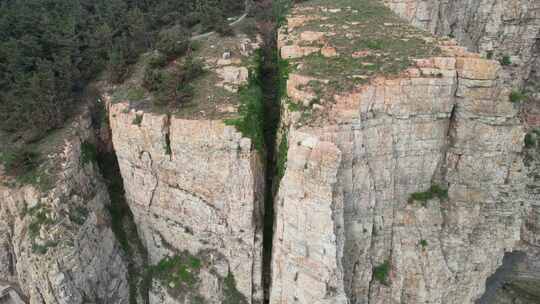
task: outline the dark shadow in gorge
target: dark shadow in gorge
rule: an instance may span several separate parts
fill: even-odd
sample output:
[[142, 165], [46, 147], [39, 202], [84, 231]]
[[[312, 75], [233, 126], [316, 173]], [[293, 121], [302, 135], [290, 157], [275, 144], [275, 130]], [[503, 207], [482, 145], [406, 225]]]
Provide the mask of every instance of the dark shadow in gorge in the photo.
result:
[[126, 200], [123, 182], [117, 158], [112, 143], [111, 131], [109, 125], [107, 112], [100, 102], [93, 111], [92, 120], [92, 125], [98, 136], [97, 162], [101, 174], [105, 181], [110, 199], [110, 203], [107, 207], [111, 216], [111, 228], [123, 252], [125, 261], [127, 262], [127, 279], [129, 287], [129, 304], [136, 304], [140, 303], [145, 304], [149, 304], [149, 289], [151, 285], [151, 279], [147, 275], [146, 270], [148, 263], [147, 252], [139, 237], [136, 225], [134, 221], [133, 215]]
[[274, 219], [274, 199], [279, 181], [277, 177], [277, 169], [276, 140], [280, 117], [279, 74], [277, 47], [277, 34], [275, 17], [270, 13], [272, 10], [272, 1], [261, 1], [255, 9], [255, 13], [258, 23], [258, 28], [263, 40], [263, 45], [261, 51], [260, 79], [263, 93], [264, 117], [263, 123], [264, 127], [265, 151], [266, 162], [265, 167], [265, 190], [263, 234], [263, 257], [262, 276], [265, 302], [269, 301], [269, 291], [271, 279], [271, 267], [272, 247]]
[[477, 304], [492, 304], [497, 296], [497, 291], [502, 288], [504, 288], [514, 273], [515, 267], [526, 258], [526, 254], [522, 252], [517, 251], [513, 252], [505, 253], [502, 265], [497, 269], [495, 273], [488, 278], [486, 282], [486, 290], [482, 297], [475, 302]]

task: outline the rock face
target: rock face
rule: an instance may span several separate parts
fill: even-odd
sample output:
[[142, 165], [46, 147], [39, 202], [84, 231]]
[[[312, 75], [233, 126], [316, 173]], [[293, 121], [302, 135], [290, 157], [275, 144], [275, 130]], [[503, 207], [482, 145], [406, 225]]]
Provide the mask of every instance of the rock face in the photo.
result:
[[67, 127], [57, 132], [48, 139], [50, 145], [56, 145], [55, 152], [48, 155], [50, 161], [59, 168], [59, 173], [46, 192], [35, 186], [17, 186], [12, 183], [12, 178], [0, 173], [0, 284], [6, 292], [1, 294], [6, 303], [18, 303], [17, 294], [25, 303], [37, 304], [128, 303], [127, 267], [120, 247], [110, 227], [110, 217], [108, 212], [109, 196], [95, 163], [91, 160], [83, 160], [81, 149], [81, 142], [93, 142], [93, 133], [88, 115], [82, 115]]
[[[510, 89], [505, 83], [505, 75], [498, 61], [484, 59], [447, 42], [440, 56], [416, 61], [415, 66], [392, 78], [378, 77], [350, 92], [341, 92], [334, 96], [333, 102], [321, 105], [329, 113], [327, 121], [306, 122], [305, 113], [297, 112], [287, 106], [283, 106], [282, 131], [288, 143], [286, 168], [275, 203], [276, 211], [270, 303], [456, 303], [473, 303], [484, 294], [486, 281], [502, 263], [505, 253], [520, 249], [529, 252], [528, 227], [537, 227], [538, 217], [534, 207], [538, 200], [525, 185], [533, 183], [528, 176], [522, 153], [525, 132], [520, 120], [519, 105], [509, 102]], [[306, 76], [291, 73], [287, 87], [291, 101], [301, 104], [309, 93], [301, 94], [302, 86], [291, 83]], [[290, 30], [280, 30], [281, 35], [287, 35]]]
[[472, 0], [453, 0], [449, 1], [431, 0], [426, 1], [412, 0], [383, 0], [387, 5], [398, 14], [408, 20], [413, 24], [426, 29], [438, 35], [448, 35], [455, 36], [458, 41], [469, 49], [483, 54], [492, 53], [495, 59], [510, 55], [512, 63], [520, 66], [510, 78], [518, 83], [526, 79], [534, 65], [538, 66], [539, 59], [538, 38], [540, 34], [540, 5], [539, 1], [517, 0], [484, 0], [480, 1]]
[[[262, 196], [264, 192], [264, 177], [262, 164], [259, 154], [252, 147], [251, 140], [243, 137], [234, 127], [226, 126], [222, 121], [182, 119], [159, 114], [130, 111], [127, 103], [117, 103], [110, 106], [110, 118], [113, 141], [117, 155], [128, 201], [144, 245], [147, 249], [151, 265], [157, 264], [166, 257], [171, 257], [185, 251], [201, 260], [203, 265], [210, 264], [213, 271], [201, 270], [194, 294], [199, 294], [206, 303], [222, 303], [224, 287], [223, 278], [230, 276], [234, 277], [235, 287], [247, 303], [260, 302], [262, 297], [261, 281], [262, 237]], [[185, 303], [180, 300], [184, 295], [175, 295], [162, 291], [168, 287], [154, 280], [154, 287], [150, 297], [150, 303]], [[139, 123], [133, 123], [139, 115]]]

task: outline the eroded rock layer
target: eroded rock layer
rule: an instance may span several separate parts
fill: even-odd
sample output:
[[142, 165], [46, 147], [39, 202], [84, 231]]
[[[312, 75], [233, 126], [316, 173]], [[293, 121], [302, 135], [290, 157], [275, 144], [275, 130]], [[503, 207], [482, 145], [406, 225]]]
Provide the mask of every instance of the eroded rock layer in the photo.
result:
[[[439, 55], [413, 60], [413, 66], [392, 77], [371, 77], [368, 84], [357, 85], [349, 91], [337, 90], [330, 99], [326, 93], [333, 82], [330, 72], [314, 74], [309, 65], [313, 63], [312, 55], [303, 53], [295, 56], [287, 85], [288, 98], [283, 102], [282, 133], [288, 144], [286, 168], [277, 196], [271, 295], [270, 303], [473, 303], [484, 294], [486, 281], [502, 263], [505, 252], [527, 248], [526, 227], [530, 227], [536, 199], [526, 185], [531, 184], [522, 154], [525, 132], [519, 116], [520, 106], [509, 101], [510, 88], [498, 60], [484, 59], [448, 41], [441, 41]], [[325, 12], [344, 13], [348, 29], [362, 23], [346, 18], [363, 10], [329, 4], [312, 7], [308, 4], [293, 10], [288, 27], [281, 28], [279, 41], [288, 54], [296, 37], [316, 26], [310, 20], [324, 20], [319, 27], [326, 36], [333, 36], [340, 25], [329, 22]], [[377, 46], [355, 50], [358, 60], [374, 60]], [[351, 56], [337, 45], [337, 56]], [[305, 40], [298, 48], [311, 47]], [[311, 84], [320, 82], [316, 91]], [[331, 40], [325, 47], [334, 47]]]
[[2, 291], [2, 303], [17, 303], [21, 300], [31, 304], [128, 303], [127, 266], [121, 249], [111, 229], [111, 219], [106, 208], [110, 205], [107, 189], [103, 181], [91, 150], [84, 150], [83, 145], [95, 148], [95, 142], [88, 112], [76, 119], [63, 129], [48, 137], [45, 145], [50, 146], [47, 164], [53, 164], [48, 170], [50, 181], [38, 180], [32, 185], [21, 186], [0, 170], [0, 286], [12, 288], [8, 295]]
[[431, 0], [427, 1], [407, 0], [383, 0], [391, 9], [415, 25], [422, 27], [438, 35], [452, 35], [463, 45], [474, 51], [501, 59], [504, 56], [509, 56], [510, 62], [521, 67], [514, 72], [512, 79], [518, 82], [526, 80], [532, 68], [538, 68], [538, 39], [540, 32], [540, 5], [539, 1], [517, 0], [508, 1], [504, 0], [455, 0], [449, 1]]

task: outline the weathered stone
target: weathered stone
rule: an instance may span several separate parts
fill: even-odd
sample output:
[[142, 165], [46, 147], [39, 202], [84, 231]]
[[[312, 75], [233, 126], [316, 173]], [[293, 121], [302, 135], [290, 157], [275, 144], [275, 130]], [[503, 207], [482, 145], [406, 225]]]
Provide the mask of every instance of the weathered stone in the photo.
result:
[[[261, 217], [264, 188], [264, 177], [260, 155], [253, 148], [250, 140], [243, 137], [234, 127], [225, 125], [222, 121], [181, 119], [161, 114], [144, 113], [140, 126], [132, 124], [135, 113], [126, 110], [128, 106], [125, 102], [111, 105], [110, 119], [114, 145], [118, 158], [128, 201], [152, 264], [157, 264], [163, 257], [187, 250], [194, 256], [205, 250], [214, 250], [222, 255], [226, 275], [228, 270], [234, 275], [237, 289], [248, 299], [248, 303], [260, 301], [261, 297], [262, 222]], [[202, 290], [214, 285], [217, 273], [203, 278], [200, 284]], [[216, 291], [201, 294], [208, 303], [221, 303]], [[155, 299], [166, 297], [156, 292]], [[163, 300], [154, 300], [156, 304]]]
[[[110, 203], [107, 189], [97, 170], [97, 163], [81, 163], [81, 141], [94, 141], [88, 112], [79, 117], [69, 126], [57, 131], [56, 136], [60, 136], [62, 145], [57, 148], [57, 153], [50, 155], [52, 163], [63, 170], [53, 177], [54, 181], [50, 190], [43, 192], [34, 186], [8, 187], [3, 183], [11, 183], [11, 178], [0, 172], [0, 285], [15, 287], [8, 289], [12, 303], [17, 303], [14, 292], [19, 293], [22, 299], [31, 304], [57, 304], [112, 303], [125, 304], [129, 303], [127, 275], [127, 265], [119, 244], [111, 229], [111, 220], [107, 208]], [[32, 234], [29, 230], [39, 228], [39, 235]], [[39, 212], [43, 212], [48, 220], [40, 219]], [[4, 299], [0, 293], [0, 302]]]

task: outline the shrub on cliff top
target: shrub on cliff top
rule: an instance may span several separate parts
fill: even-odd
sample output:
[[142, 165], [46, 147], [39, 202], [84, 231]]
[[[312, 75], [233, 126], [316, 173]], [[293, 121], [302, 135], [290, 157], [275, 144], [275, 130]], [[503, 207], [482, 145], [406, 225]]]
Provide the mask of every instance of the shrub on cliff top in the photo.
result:
[[156, 45], [157, 50], [163, 53], [166, 57], [170, 59], [183, 55], [187, 51], [189, 47], [189, 43], [190, 33], [186, 29], [179, 25], [172, 26], [174, 27], [163, 30], [159, 33], [158, 38]]

